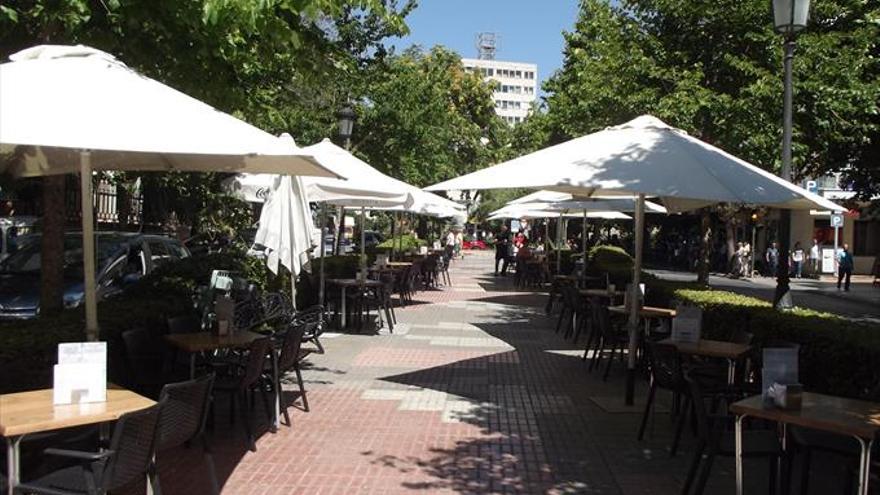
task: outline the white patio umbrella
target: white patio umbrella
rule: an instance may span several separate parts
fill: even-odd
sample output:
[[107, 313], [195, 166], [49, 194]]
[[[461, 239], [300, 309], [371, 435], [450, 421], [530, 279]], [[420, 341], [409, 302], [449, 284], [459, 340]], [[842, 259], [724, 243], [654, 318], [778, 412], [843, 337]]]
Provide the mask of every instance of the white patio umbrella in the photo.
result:
[[[430, 190], [447, 190], [513, 188], [543, 189], [581, 196], [604, 195], [638, 195], [635, 219], [635, 258], [632, 288], [638, 288], [642, 262], [644, 197], [658, 197], [669, 211], [684, 211], [718, 203], [735, 203], [764, 205], [786, 209], [815, 209], [839, 211], [844, 209], [827, 200], [666, 124], [653, 116], [645, 115], [624, 124], [587, 135], [519, 157], [509, 161], [426, 188]], [[630, 316], [630, 339], [626, 403], [632, 403], [639, 304], [632, 304]]]
[[132, 70], [109, 54], [89, 47], [42, 45], [12, 55], [10, 63], [0, 64], [0, 170], [22, 177], [28, 177], [79, 172], [81, 176], [86, 327], [88, 339], [96, 339], [98, 335], [95, 284], [95, 247], [92, 196], [92, 170], [162, 171], [166, 170], [263, 172], [329, 176], [335, 176], [306, 154], [286, 146], [271, 135]]

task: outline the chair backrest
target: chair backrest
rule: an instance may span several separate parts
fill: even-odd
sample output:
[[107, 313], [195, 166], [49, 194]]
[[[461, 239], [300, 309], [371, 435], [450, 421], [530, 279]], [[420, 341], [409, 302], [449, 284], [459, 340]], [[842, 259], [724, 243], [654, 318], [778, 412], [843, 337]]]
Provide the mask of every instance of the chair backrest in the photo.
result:
[[246, 388], [256, 383], [259, 379], [264, 369], [266, 356], [268, 354], [271, 343], [269, 338], [260, 338], [253, 341], [249, 347], [249, 351], [245, 365], [244, 373], [241, 378], [239, 385], [242, 389]]
[[593, 321], [597, 324], [600, 334], [606, 336], [611, 335], [612, 331], [611, 317], [607, 306], [600, 304], [591, 304], [593, 319]]
[[572, 286], [562, 286], [561, 290], [563, 297], [563, 301], [566, 306], [572, 310], [579, 311], [582, 307], [580, 299], [580, 294], [578, 289]]
[[246, 300], [235, 305], [233, 317], [233, 325], [236, 330], [246, 330], [252, 328], [265, 321], [262, 305], [257, 300]]
[[647, 346], [647, 354], [649, 361], [652, 376], [659, 387], [671, 390], [686, 392], [681, 356], [677, 349], [674, 345], [655, 342], [649, 342]]
[[179, 446], [195, 438], [203, 432], [209, 406], [214, 379], [214, 375], [210, 374], [191, 380], [168, 384], [163, 387], [160, 394], [160, 401], [163, 405], [160, 423], [159, 443], [157, 450], [163, 450]]
[[134, 480], [144, 476], [155, 453], [158, 435], [158, 426], [162, 404], [160, 403], [145, 409], [125, 414], [119, 418], [114, 428], [109, 448], [113, 453], [105, 463], [101, 478], [102, 488], [107, 491], [113, 491]]
[[750, 345], [754, 338], [754, 334], [740, 329], [736, 329], [733, 333], [730, 339], [730, 342], [739, 344]]
[[125, 361], [126, 369], [133, 386], [137, 384], [139, 379], [146, 370], [157, 366], [162, 367], [164, 360], [164, 348], [161, 340], [152, 335], [150, 331], [146, 329], [133, 329], [122, 332], [122, 337], [125, 353]]
[[295, 321], [289, 325], [283, 339], [278, 364], [279, 371], [285, 371], [293, 368], [297, 362], [301, 348], [304, 334], [309, 330], [317, 326], [317, 322], [299, 323]]
[[295, 314], [291, 321], [294, 326], [299, 325], [307, 325], [303, 338], [307, 340], [319, 335], [325, 327], [325, 311], [323, 306], [315, 305]]
[[276, 320], [281, 321], [289, 321], [295, 312], [290, 298], [284, 294], [279, 292], [272, 292], [263, 295], [261, 302], [263, 318], [268, 321]]
[[192, 333], [200, 331], [201, 327], [199, 319], [193, 315], [189, 314], [185, 314], [172, 317], [167, 319], [168, 333], [171, 334], [175, 334]]
[[705, 404], [701, 385], [696, 378], [689, 374], [684, 374], [685, 381], [689, 387], [690, 394], [692, 400], [693, 410], [697, 426], [697, 433], [699, 438], [707, 443], [712, 441], [711, 434], [711, 428], [709, 416]]

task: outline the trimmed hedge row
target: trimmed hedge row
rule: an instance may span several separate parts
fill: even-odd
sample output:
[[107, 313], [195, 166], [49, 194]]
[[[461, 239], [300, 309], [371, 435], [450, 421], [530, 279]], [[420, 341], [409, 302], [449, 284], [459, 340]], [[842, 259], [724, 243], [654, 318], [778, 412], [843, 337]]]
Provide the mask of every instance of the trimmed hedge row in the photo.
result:
[[799, 378], [807, 390], [847, 397], [880, 399], [875, 395], [880, 384], [880, 325], [855, 322], [827, 313], [798, 308], [785, 312], [777, 311], [766, 301], [725, 291], [713, 290], [693, 284], [656, 281], [649, 284], [647, 303], [671, 307], [678, 303], [699, 306], [703, 311], [703, 333], [706, 338], [726, 339], [740, 328], [755, 335], [754, 345], [759, 346], [780, 341], [800, 344]]

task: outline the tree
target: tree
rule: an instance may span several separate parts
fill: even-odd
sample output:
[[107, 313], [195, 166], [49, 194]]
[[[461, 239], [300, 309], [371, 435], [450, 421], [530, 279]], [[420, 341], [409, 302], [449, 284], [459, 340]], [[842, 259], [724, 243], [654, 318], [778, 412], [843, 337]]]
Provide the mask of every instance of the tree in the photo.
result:
[[[182, 2], [157, 2], [149, 0], [109, 0], [98, 2], [83, 0], [30, 0], [0, 5], [0, 58], [30, 46], [43, 43], [66, 44], [83, 43], [112, 53], [136, 70], [272, 132], [290, 131], [289, 112], [277, 108], [296, 99], [296, 94], [288, 89], [291, 81], [334, 79], [333, 75], [358, 66], [363, 59], [356, 59], [348, 49], [356, 43], [364, 58], [380, 51], [379, 40], [390, 33], [401, 34], [407, 30], [402, 18], [413, 6], [409, 3], [398, 12], [395, 0], [277, 0], [256, 2], [251, 0], [205, 0]], [[64, 222], [63, 211], [57, 208], [47, 208], [44, 215], [43, 309], [60, 308], [60, 264], [51, 262], [62, 258], [60, 238]], [[190, 202], [169, 202], [180, 207], [182, 215], [194, 205], [216, 205], [216, 187], [194, 187], [195, 180], [186, 173], [152, 176], [165, 187], [164, 194], [173, 199], [190, 198]], [[46, 189], [63, 197], [54, 180], [46, 179]], [[218, 181], [209, 174], [199, 177], [211, 185]]]
[[495, 161], [503, 145], [507, 143], [507, 126], [495, 115], [491, 85], [477, 75], [465, 72], [458, 55], [438, 46], [426, 52], [416, 46], [388, 59], [386, 69], [369, 85], [359, 108], [358, 128], [353, 139], [353, 149], [382, 171], [415, 185], [424, 186], [475, 170]]
[[[760, 0], [729, 0], [707, 3], [670, 0], [623, 0], [616, 8], [601, 0], [584, 0], [574, 30], [566, 34], [564, 67], [545, 84], [548, 108], [557, 128], [571, 137], [625, 121], [639, 114], [651, 113], [703, 140], [774, 172], [780, 167], [782, 67], [781, 37], [774, 32], [767, 2]], [[814, 2], [810, 26], [799, 37], [795, 64], [794, 167], [796, 178], [813, 177], [835, 171], [852, 171], [854, 176], [872, 167], [869, 151], [878, 145], [877, 103], [880, 99], [880, 61], [877, 57], [880, 34], [880, 5], [856, 0], [828, 0]]]
[[[583, 0], [574, 30], [566, 34], [564, 65], [545, 85], [548, 113], [556, 139], [571, 138], [628, 120], [649, 112], [697, 137], [775, 173], [780, 167], [782, 71], [781, 37], [774, 33], [768, 3], [763, 0], [723, 0], [719, 2], [682, 2], [678, 0], [622, 0], [614, 6], [602, 0]], [[877, 107], [880, 96], [880, 59], [878, 55], [880, 4], [855, 0], [818, 0], [813, 5], [810, 25], [798, 38], [798, 50], [794, 66], [794, 135], [793, 168], [796, 180], [841, 171], [864, 198], [878, 190], [877, 152], [880, 135]]]

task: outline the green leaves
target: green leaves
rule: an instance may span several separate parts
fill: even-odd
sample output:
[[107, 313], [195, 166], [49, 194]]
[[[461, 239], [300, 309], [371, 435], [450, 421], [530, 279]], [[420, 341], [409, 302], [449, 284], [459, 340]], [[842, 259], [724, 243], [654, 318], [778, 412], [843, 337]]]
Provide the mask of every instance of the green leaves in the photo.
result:
[[[603, 0], [583, 0], [574, 30], [566, 35], [564, 67], [545, 83], [546, 98], [551, 139], [570, 138], [625, 121], [639, 114], [652, 113], [666, 121], [770, 171], [777, 170], [780, 152], [782, 99], [782, 40], [774, 31], [766, 0], [727, 0], [719, 2], [682, 2], [678, 0], [624, 0], [614, 6]], [[815, 0], [810, 25], [799, 37], [794, 69], [795, 134], [794, 165], [797, 177], [818, 176], [834, 171], [846, 171], [865, 195], [880, 192], [871, 150], [880, 146], [880, 125], [876, 116], [880, 102], [878, 4], [855, 0]]]

